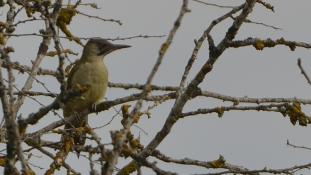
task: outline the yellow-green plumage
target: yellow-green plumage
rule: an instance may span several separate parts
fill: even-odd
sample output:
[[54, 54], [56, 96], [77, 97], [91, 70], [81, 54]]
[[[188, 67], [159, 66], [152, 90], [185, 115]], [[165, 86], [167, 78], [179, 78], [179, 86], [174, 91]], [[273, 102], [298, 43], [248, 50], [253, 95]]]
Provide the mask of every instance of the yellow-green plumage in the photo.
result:
[[78, 92], [83, 88], [87, 89], [81, 96], [75, 97], [68, 101], [65, 106], [64, 111], [64, 117], [69, 117], [75, 112], [80, 112], [101, 100], [105, 93], [107, 88], [108, 80], [108, 73], [106, 67], [101, 60], [97, 61], [89, 62], [85, 62], [79, 61], [73, 68], [73, 69], [69, 75], [68, 84], [68, 88]]
[[[84, 127], [87, 122], [83, 116], [79, 116], [79, 113], [85, 110], [95, 104], [99, 102], [104, 96], [106, 92], [108, 83], [108, 72], [106, 67], [103, 61], [104, 56], [110, 53], [115, 50], [128, 47], [130, 46], [125, 45], [115, 45], [103, 39], [98, 38], [94, 39], [90, 39], [85, 46], [81, 58], [76, 63], [69, 73], [67, 81], [67, 89], [72, 91], [79, 92], [83, 89], [81, 96], [72, 97], [65, 103], [63, 111], [64, 117], [69, 117], [73, 115], [77, 116], [75, 120], [70, 123], [65, 123], [65, 130], [82, 127]], [[74, 143], [78, 145], [84, 145], [86, 133], [76, 133], [72, 135], [74, 139]]]

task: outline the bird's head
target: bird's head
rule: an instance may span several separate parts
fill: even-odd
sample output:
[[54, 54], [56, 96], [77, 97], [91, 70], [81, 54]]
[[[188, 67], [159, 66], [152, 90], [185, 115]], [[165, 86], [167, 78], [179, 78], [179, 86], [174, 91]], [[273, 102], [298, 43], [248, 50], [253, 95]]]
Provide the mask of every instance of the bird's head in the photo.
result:
[[97, 56], [95, 57], [101, 56], [102, 58], [108, 54], [114, 51], [119, 49], [131, 47], [129, 45], [115, 44], [111, 43], [105, 39], [99, 38], [93, 38], [89, 40], [84, 47], [83, 52], [83, 56], [81, 57], [85, 56], [89, 57], [90, 56]]

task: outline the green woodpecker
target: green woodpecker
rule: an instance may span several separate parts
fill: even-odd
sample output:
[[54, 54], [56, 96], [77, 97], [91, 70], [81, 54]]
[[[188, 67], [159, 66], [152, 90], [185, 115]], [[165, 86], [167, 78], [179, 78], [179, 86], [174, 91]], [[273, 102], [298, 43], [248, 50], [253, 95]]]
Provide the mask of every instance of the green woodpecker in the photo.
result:
[[[70, 98], [67, 102], [65, 102], [63, 111], [64, 117], [69, 117], [76, 114], [76, 120], [65, 124], [65, 130], [72, 130], [75, 128], [81, 128], [86, 125], [87, 121], [84, 117], [78, 117], [79, 113], [97, 103], [104, 97], [108, 84], [108, 71], [103, 61], [104, 57], [108, 54], [116, 50], [131, 47], [127, 45], [123, 45], [113, 44], [104, 39], [100, 38], [93, 38], [88, 41], [83, 50], [82, 57], [78, 60], [69, 73], [67, 83], [67, 90], [82, 92], [80, 96]], [[72, 136], [74, 140], [74, 145], [84, 145], [86, 138], [86, 132], [75, 132]]]

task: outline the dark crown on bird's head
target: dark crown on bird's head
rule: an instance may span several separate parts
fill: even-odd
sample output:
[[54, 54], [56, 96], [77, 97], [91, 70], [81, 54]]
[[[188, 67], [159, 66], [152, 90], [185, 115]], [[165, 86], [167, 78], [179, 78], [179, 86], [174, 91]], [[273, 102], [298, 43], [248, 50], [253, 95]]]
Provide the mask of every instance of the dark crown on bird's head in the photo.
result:
[[90, 39], [89, 39], [84, 48], [83, 53], [84, 54], [88, 54], [100, 56], [104, 56], [114, 51], [119, 49], [131, 47], [129, 45], [115, 44], [112, 43], [105, 39], [101, 38], [92, 38]]

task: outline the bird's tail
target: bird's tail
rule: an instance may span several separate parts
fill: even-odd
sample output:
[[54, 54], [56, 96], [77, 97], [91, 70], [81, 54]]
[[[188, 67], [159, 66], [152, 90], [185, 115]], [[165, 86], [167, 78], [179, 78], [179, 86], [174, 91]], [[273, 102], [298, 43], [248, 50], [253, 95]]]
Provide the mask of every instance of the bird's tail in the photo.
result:
[[68, 138], [72, 138], [73, 140], [73, 146], [77, 152], [77, 153], [81, 152], [79, 150], [80, 147], [84, 146], [84, 145], [86, 141], [86, 136], [87, 130], [86, 132], [87, 121], [87, 117], [86, 117], [78, 116], [80, 117], [75, 117], [75, 120], [71, 121], [73, 122], [67, 123], [65, 125], [65, 130], [66, 134], [62, 136], [62, 141], [68, 140]]
[[69, 132], [71, 136], [74, 140], [74, 144], [78, 146], [79, 145], [83, 146], [85, 144], [86, 138], [86, 131], [87, 119], [84, 119], [84, 117], [76, 117], [76, 119], [70, 123], [65, 124], [65, 131], [69, 131]]

